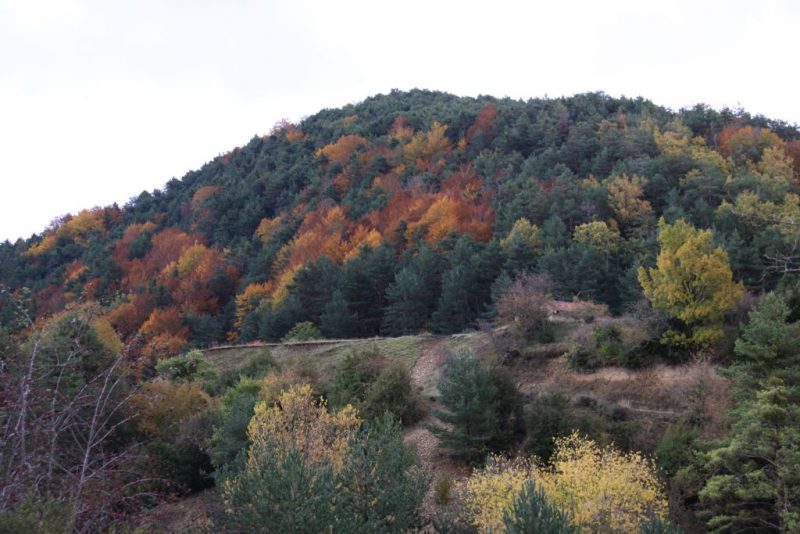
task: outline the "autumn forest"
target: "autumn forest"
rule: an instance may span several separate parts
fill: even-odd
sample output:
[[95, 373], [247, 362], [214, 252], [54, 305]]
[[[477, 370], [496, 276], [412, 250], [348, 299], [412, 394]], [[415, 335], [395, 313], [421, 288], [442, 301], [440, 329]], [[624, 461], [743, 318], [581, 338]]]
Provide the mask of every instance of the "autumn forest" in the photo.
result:
[[[161, 188], [117, 204], [58, 217], [40, 234], [0, 246], [0, 532], [58, 529], [81, 532], [156, 528], [146, 521], [162, 507], [204, 500], [195, 529], [212, 532], [405, 532], [423, 528], [438, 532], [800, 532], [800, 219], [800, 130], [793, 125], [738, 110], [697, 107], [673, 111], [639, 98], [613, 98], [601, 93], [523, 101], [416, 90], [379, 95], [293, 123], [286, 121]], [[680, 395], [640, 389], [645, 408], [584, 385], [614, 371], [632, 381], [686, 375], [707, 372]], [[324, 361], [281, 353], [325, 345], [346, 351]], [[427, 460], [414, 436], [423, 431], [438, 443], [436, 460]], [[433, 353], [442, 355], [424, 376], [419, 363]], [[218, 355], [249, 350], [236, 365]]]

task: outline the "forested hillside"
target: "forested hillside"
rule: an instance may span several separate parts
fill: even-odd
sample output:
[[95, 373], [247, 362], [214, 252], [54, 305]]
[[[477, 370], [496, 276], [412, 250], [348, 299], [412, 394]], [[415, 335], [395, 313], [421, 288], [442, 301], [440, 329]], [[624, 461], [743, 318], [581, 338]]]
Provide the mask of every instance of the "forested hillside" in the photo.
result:
[[[59, 218], [39, 235], [0, 246], [0, 531], [62, 530], [91, 532], [129, 528], [162, 504], [198, 492], [210, 502], [202, 531], [404, 532], [423, 527], [441, 532], [665, 532], [738, 531], [797, 532], [800, 527], [800, 283], [800, 132], [795, 126], [747, 113], [699, 106], [674, 112], [644, 100], [592, 95], [522, 101], [414, 90], [380, 95], [294, 123], [284, 122], [157, 191], [142, 193], [125, 205], [92, 208]], [[410, 443], [422, 447], [423, 470]], [[307, 351], [291, 342], [314, 340]], [[269, 351], [265, 343], [290, 342]]]
[[774, 287], [782, 272], [794, 269], [792, 225], [780, 226], [795, 211], [800, 144], [797, 128], [744, 113], [696, 108], [675, 113], [640, 99], [616, 99], [600, 94], [527, 102], [490, 98], [460, 98], [442, 93], [415, 91], [380, 95], [341, 109], [323, 111], [296, 124], [286, 123], [152, 193], [144, 192], [123, 207], [94, 208], [60, 218], [39, 236], [0, 245], [0, 281], [13, 295], [26, 288], [36, 317], [45, 317], [80, 302], [100, 302], [108, 310], [105, 316], [123, 340], [140, 339], [143, 358], [231, 340], [279, 340], [298, 322], [311, 321], [328, 337], [392, 335], [423, 330], [458, 333], [487, 312], [492, 293], [517, 272], [531, 269], [551, 275], [558, 298], [597, 300], [619, 312], [642, 297], [635, 268], [654, 262], [657, 221], [683, 219], [696, 227], [714, 229], [714, 242], [727, 250], [735, 278], [757, 292]]

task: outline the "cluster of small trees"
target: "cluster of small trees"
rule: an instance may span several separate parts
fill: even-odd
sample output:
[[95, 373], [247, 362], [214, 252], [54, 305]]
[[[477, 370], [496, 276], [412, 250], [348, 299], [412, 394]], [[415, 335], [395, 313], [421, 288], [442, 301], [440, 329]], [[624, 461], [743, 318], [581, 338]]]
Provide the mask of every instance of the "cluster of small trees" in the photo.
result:
[[102, 335], [104, 331], [93, 326], [98, 312], [90, 307], [63, 312], [44, 325], [30, 321], [24, 308], [13, 302], [28, 334], [23, 335], [2, 330], [0, 349], [0, 531], [68, 531], [87, 532], [102, 529], [120, 516], [145, 507], [154, 494], [161, 492], [157, 475], [143, 464], [144, 457], [137, 441], [131, 434], [134, 414], [129, 402], [136, 391], [131, 385], [129, 368], [120, 351], [119, 342]]

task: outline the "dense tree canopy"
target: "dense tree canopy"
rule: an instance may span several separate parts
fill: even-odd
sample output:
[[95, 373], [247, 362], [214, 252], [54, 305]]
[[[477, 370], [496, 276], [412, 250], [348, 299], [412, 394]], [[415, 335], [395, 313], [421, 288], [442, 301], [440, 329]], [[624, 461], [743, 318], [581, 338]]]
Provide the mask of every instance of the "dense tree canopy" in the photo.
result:
[[[50, 315], [77, 301], [97, 301], [109, 306], [107, 319], [125, 342], [138, 338], [137, 353], [146, 360], [174, 355], [180, 349], [234, 340], [281, 340], [297, 322], [311, 321], [327, 337], [394, 335], [421, 331], [456, 332], [470, 327], [490, 309], [494, 281], [525, 271], [543, 272], [551, 277], [554, 297], [593, 299], [620, 311], [642, 296], [630, 273], [654, 261], [657, 217], [671, 225], [680, 219], [698, 229], [700, 241], [712, 230], [715, 246], [729, 257], [732, 279], [755, 289], [772, 289], [782, 272], [796, 270], [795, 256], [799, 131], [785, 123], [730, 110], [715, 111], [702, 106], [674, 112], [640, 99], [612, 98], [601, 93], [522, 101], [489, 97], [463, 98], [436, 92], [416, 90], [379, 95], [340, 109], [327, 109], [296, 124], [287, 122], [153, 192], [144, 192], [122, 207], [91, 208], [59, 219], [39, 236], [0, 245], [0, 282], [18, 295], [24, 286], [31, 290], [33, 310], [40, 316]], [[705, 317], [680, 318], [684, 323], [714, 323]], [[691, 314], [696, 306], [682, 305], [679, 315]], [[692, 338], [706, 334], [695, 324]]]

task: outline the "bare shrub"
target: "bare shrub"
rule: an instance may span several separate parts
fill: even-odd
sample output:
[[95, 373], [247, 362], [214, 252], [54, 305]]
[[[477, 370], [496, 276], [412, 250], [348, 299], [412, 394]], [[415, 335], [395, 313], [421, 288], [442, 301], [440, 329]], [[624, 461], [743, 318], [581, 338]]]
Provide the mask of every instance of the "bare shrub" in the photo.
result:
[[497, 309], [497, 319], [499, 323], [508, 325], [511, 333], [518, 341], [528, 343], [536, 341], [541, 342], [547, 342], [552, 341], [552, 329], [548, 321], [553, 299], [551, 295], [552, 285], [549, 279], [545, 276], [531, 273], [523, 273], [517, 277], [499, 299], [496, 305]]

